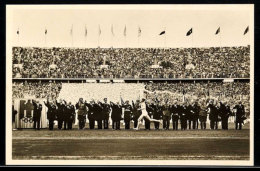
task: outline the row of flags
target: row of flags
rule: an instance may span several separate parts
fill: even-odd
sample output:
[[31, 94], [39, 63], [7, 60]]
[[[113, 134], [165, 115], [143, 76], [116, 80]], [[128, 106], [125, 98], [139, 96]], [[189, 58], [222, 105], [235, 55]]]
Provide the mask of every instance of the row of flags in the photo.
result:
[[[186, 34], [186, 36], [190, 36], [193, 32], [193, 28], [190, 28]], [[142, 30], [140, 29], [142, 28], [138, 27], [138, 37], [142, 36], [141, 35]], [[249, 30], [249, 26], [247, 26], [243, 34], [243, 35], [247, 34]], [[159, 33], [159, 36], [166, 34], [166, 30], [165, 29]], [[112, 36], [115, 36], [113, 26], [112, 24], [111, 28], [111, 32]], [[219, 26], [215, 33], [215, 35], [219, 34], [220, 32], [220, 28]], [[85, 25], [85, 37], [86, 37], [88, 33], [87, 28]], [[73, 33], [73, 24], [70, 30], [70, 34], [72, 35]], [[125, 25], [123, 35], [126, 36], [126, 27]], [[98, 32], [100, 37], [101, 33], [101, 29], [99, 24], [99, 30]], [[46, 28], [45, 29], [44, 33], [46, 36], [48, 32]], [[20, 33], [20, 31], [18, 27], [17, 34], [18, 36]]]

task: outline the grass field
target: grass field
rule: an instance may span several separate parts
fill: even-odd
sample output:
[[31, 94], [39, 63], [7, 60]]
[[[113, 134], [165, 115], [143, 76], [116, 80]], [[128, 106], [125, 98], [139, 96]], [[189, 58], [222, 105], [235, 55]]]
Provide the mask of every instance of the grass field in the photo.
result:
[[162, 130], [143, 130], [136, 131], [123, 129], [118, 131], [108, 130], [77, 130], [76, 128], [72, 130], [57, 130], [51, 131], [44, 129], [37, 131], [30, 129], [26, 129], [15, 131], [13, 131], [13, 159], [50, 159], [54, 160], [67, 159], [73, 160], [80, 159], [95, 160], [93, 159], [108, 160], [115, 160], [119, 159], [124, 160], [134, 159], [143, 160], [212, 160], [249, 160], [249, 124], [246, 124], [244, 130], [235, 130], [233, 125], [230, 126], [231, 130], [188, 130], [184, 131]]

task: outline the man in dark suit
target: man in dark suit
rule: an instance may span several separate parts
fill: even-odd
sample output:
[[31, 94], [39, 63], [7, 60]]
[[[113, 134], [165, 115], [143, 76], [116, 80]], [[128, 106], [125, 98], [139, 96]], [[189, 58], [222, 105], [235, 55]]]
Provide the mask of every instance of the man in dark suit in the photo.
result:
[[130, 105], [128, 100], [126, 100], [125, 104], [122, 105], [122, 108], [124, 108], [124, 115], [125, 129], [130, 129], [130, 123], [132, 116], [132, 106]]
[[162, 107], [163, 119], [163, 127], [165, 130], [169, 130], [171, 115], [171, 111], [170, 106], [168, 102], [168, 101], [167, 99], [165, 103]]
[[94, 117], [96, 122], [97, 120], [98, 128], [98, 129], [102, 129], [102, 121], [104, 117], [103, 118], [102, 108], [102, 104], [99, 102], [95, 103], [94, 104]]
[[68, 122], [67, 120], [68, 124], [67, 122], [68, 128], [70, 131], [72, 128], [72, 124], [75, 119], [75, 107], [70, 103], [72, 102], [69, 102], [67, 108], [68, 106]]
[[224, 130], [228, 130], [228, 119], [231, 114], [230, 106], [228, 106], [226, 102], [222, 102], [220, 106], [221, 112], [220, 111], [221, 117], [222, 129]]
[[39, 130], [40, 130], [40, 123], [42, 108], [42, 106], [37, 99], [36, 103], [34, 100], [32, 102], [34, 107], [33, 118], [34, 123], [33, 128]]
[[89, 127], [90, 129], [94, 129], [95, 127], [95, 120], [94, 111], [95, 113], [94, 105], [94, 101], [92, 100], [91, 99], [90, 103], [85, 102], [85, 103], [88, 108], [88, 113]]
[[115, 105], [113, 102], [110, 102], [112, 110], [111, 118], [112, 120], [112, 128], [116, 130], [120, 130], [120, 122], [122, 115], [121, 117], [122, 113], [122, 109], [118, 101]]
[[180, 107], [177, 103], [177, 102], [175, 99], [173, 106], [172, 104], [171, 110], [172, 118], [173, 130], [178, 130], [178, 123], [179, 119]]
[[109, 122], [108, 124], [109, 118], [109, 116], [111, 109], [110, 105], [107, 103], [107, 98], [104, 98], [104, 103], [102, 105], [103, 121], [104, 123], [104, 129], [108, 129], [109, 127]]
[[44, 103], [48, 109], [47, 114], [47, 118], [49, 121], [49, 130], [53, 130], [54, 122], [54, 121], [56, 118], [56, 114], [57, 110], [56, 109], [56, 105], [52, 102], [49, 101], [49, 99], [47, 99], [47, 104], [44, 100]]
[[70, 108], [66, 101], [64, 99], [63, 101], [64, 107], [63, 111], [64, 109], [63, 118], [64, 126], [64, 130], [68, 129], [68, 124], [70, 116]]
[[65, 110], [65, 105], [62, 99], [60, 99], [59, 102], [56, 100], [56, 104], [58, 108], [57, 111], [58, 128], [58, 129], [62, 129], [62, 127], [64, 120], [65, 112], [64, 114]]
[[86, 113], [87, 109], [85, 103], [83, 102], [83, 98], [80, 98], [78, 102], [76, 104], [76, 109], [78, 109], [78, 115], [79, 125], [79, 129], [84, 129], [86, 120]]
[[210, 123], [210, 127], [213, 131], [213, 129], [218, 129], [218, 111], [217, 107], [213, 104], [213, 100], [210, 100], [209, 105], [208, 103], [209, 117]]
[[196, 100], [193, 104], [192, 102], [192, 121], [193, 129], [198, 129], [198, 123], [200, 108], [200, 106], [199, 106], [197, 101]]
[[236, 131], [237, 129], [241, 130], [242, 128], [243, 119], [245, 116], [245, 111], [244, 104], [243, 106], [241, 100], [238, 105], [236, 105], [233, 109], [237, 110], [236, 111], [236, 115], [235, 126]]
[[180, 117], [181, 125], [181, 130], [186, 130], [187, 128], [187, 111], [188, 113], [187, 109], [188, 111], [187, 106], [184, 101], [180, 107], [180, 111], [179, 109], [180, 113]]
[[[194, 119], [193, 107], [187, 100], [186, 105], [186, 110], [187, 108], [186, 112], [186, 116], [188, 123], [188, 128], [191, 129], [192, 127], [192, 122]], [[192, 101], [191, 103], [193, 103]]]

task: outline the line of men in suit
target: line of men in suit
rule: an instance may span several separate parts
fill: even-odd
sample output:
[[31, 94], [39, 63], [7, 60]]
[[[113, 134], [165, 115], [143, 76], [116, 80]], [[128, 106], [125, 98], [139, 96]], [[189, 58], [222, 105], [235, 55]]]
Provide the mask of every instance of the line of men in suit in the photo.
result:
[[49, 121], [49, 130], [53, 130], [54, 126], [54, 121], [57, 120], [58, 122], [58, 129], [62, 129], [63, 126], [64, 130], [69, 129], [69, 130], [72, 129], [72, 125], [75, 119], [75, 108], [73, 104], [72, 106], [71, 102], [68, 103], [64, 100], [60, 100], [59, 103], [56, 99], [56, 102], [51, 101], [50, 102], [48, 98], [46, 103], [44, 100], [44, 103], [48, 109], [47, 114], [47, 118]]
[[[133, 101], [131, 105], [128, 100], [121, 104], [110, 102], [109, 104], [106, 97], [103, 103], [99, 101], [95, 102], [93, 99], [89, 103], [80, 98], [74, 107], [70, 102], [68, 103], [64, 100], [56, 101], [56, 103], [48, 101], [43, 103], [48, 107], [47, 118], [49, 121], [49, 129], [52, 130], [54, 120], [58, 120], [58, 129], [62, 129], [64, 123], [64, 129], [72, 129], [72, 124], [75, 119], [78, 119], [79, 123], [79, 129], [84, 129], [87, 117], [89, 121], [89, 129], [95, 129], [95, 122], [97, 122], [97, 129], [109, 129], [109, 120], [111, 117], [112, 123], [112, 129], [120, 130], [120, 121], [124, 119], [125, 129], [130, 129], [131, 120], [134, 120], [134, 127], [137, 126], [139, 116], [141, 115], [140, 102], [139, 100]], [[172, 104], [170, 104], [167, 99], [163, 104], [157, 101], [153, 103], [147, 103], [147, 111], [149, 116], [154, 119], [163, 120], [163, 129], [168, 130], [170, 129], [170, 119], [172, 122], [173, 130], [179, 130], [179, 122], [180, 124], [181, 130], [192, 129], [198, 129], [200, 120], [200, 129], [206, 129], [207, 116], [209, 115], [210, 125], [210, 129], [217, 129], [220, 121], [223, 129], [228, 130], [228, 117], [236, 115], [235, 128], [238, 129], [242, 129], [242, 122], [246, 119], [244, 107], [240, 101], [234, 108], [236, 113], [231, 112], [230, 106], [225, 102], [214, 103], [211, 99], [208, 104], [205, 102], [199, 105], [197, 101], [185, 102], [180, 102], [176, 101]], [[150, 130], [150, 122], [144, 118], [145, 125], [145, 129]], [[155, 122], [154, 126], [157, 131], [159, 129], [159, 123]], [[75, 110], [77, 109], [78, 118], [75, 118]]]

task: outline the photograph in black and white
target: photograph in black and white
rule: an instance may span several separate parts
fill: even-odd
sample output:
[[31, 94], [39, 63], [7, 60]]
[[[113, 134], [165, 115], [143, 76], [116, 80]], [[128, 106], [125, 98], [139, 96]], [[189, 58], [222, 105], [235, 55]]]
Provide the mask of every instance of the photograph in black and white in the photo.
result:
[[133, 160], [170, 161], [215, 161], [220, 164], [224, 161], [238, 161], [238, 165], [252, 162], [251, 132], [253, 127], [252, 94], [253, 65], [252, 42], [253, 21], [252, 17], [253, 5], [212, 5], [206, 6], [182, 5], [108, 5], [58, 6], [15, 6], [6, 8], [12, 13], [12, 17], [6, 19], [12, 24], [9, 30], [10, 52], [5, 58], [10, 59], [10, 67], [12, 86], [10, 98], [11, 120], [11, 157], [13, 161], [76, 160], [123, 160], [127, 162]]

